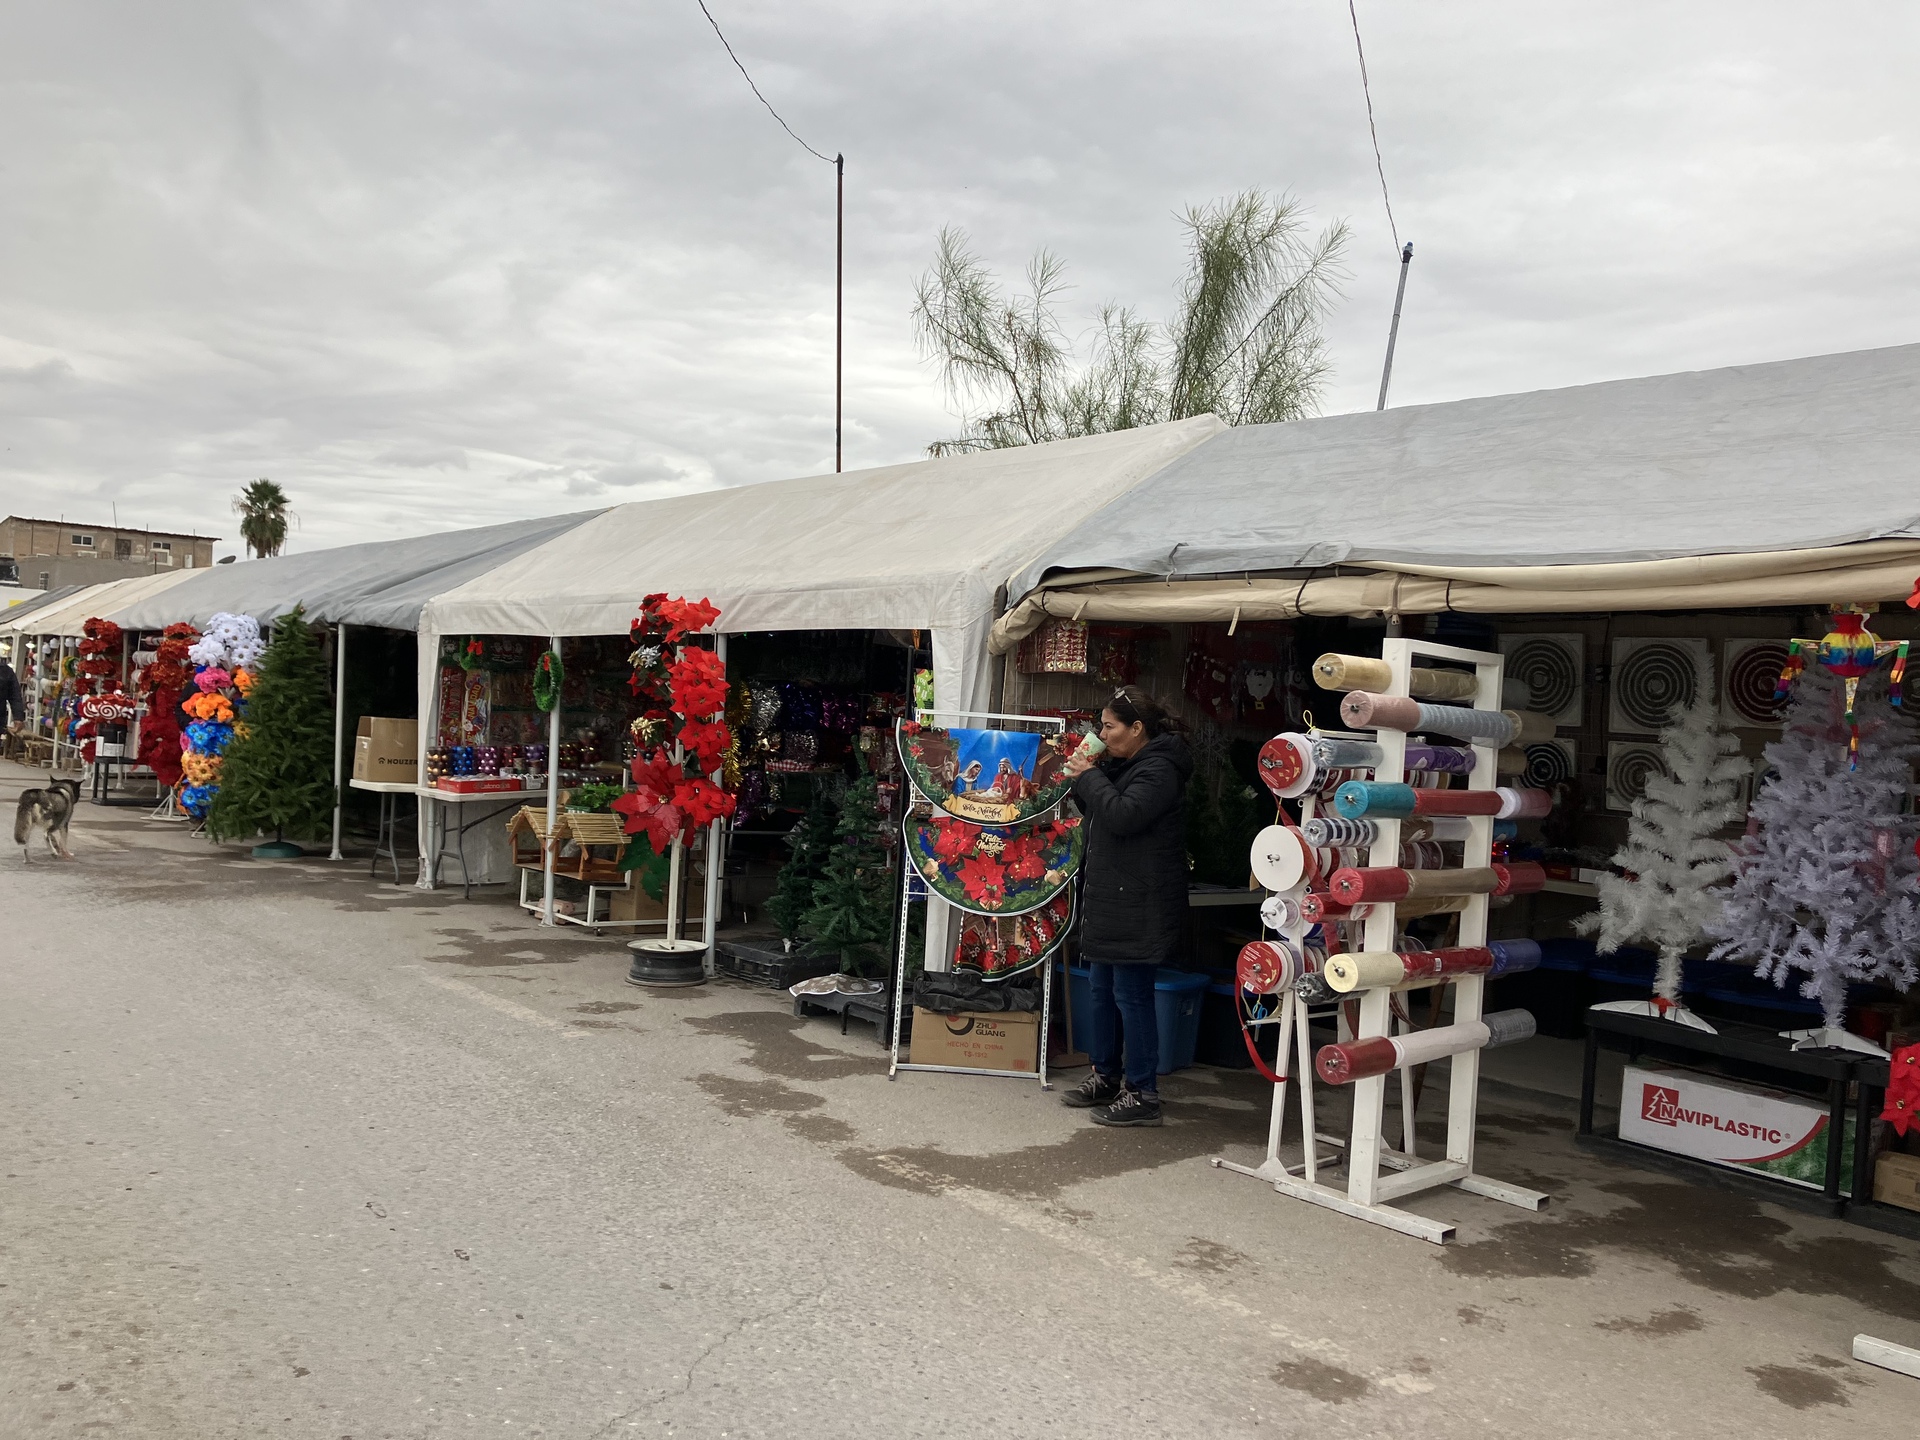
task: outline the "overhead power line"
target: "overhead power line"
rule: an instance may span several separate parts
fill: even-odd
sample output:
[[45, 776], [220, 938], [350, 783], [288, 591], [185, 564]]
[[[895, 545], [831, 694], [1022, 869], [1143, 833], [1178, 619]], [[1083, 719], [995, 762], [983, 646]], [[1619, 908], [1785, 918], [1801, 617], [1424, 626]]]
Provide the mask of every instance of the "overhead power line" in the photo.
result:
[[844, 271], [844, 197], [845, 163], [843, 154], [827, 157], [799, 136], [759, 90], [751, 75], [732, 48], [704, 0], [696, 0], [720, 42], [755, 96], [786, 133], [810, 154], [836, 167], [835, 336], [834, 397], [835, 425], [835, 472], [840, 473], [843, 467]]
[[836, 163], [835, 159], [824, 155], [799, 136], [759, 90], [746, 68], [732, 48], [704, 0], [696, 0], [730, 58], [739, 70], [754, 95], [786, 132], [797, 143], [811, 154], [829, 164]]
[[1349, 9], [1369, 123], [1369, 127], [1383, 199], [1396, 252], [1401, 252], [1402, 248], [1391, 206], [1371, 100], [1370, 86], [1355, 4], [1355, 0], [1349, 0]]

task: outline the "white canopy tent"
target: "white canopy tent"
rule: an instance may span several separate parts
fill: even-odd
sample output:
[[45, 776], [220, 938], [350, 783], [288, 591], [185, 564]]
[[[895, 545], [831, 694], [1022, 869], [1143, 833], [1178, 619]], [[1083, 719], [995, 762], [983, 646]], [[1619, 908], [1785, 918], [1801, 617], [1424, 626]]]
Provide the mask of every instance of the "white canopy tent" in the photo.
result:
[[1140, 483], [1225, 428], [1213, 416], [1205, 416], [1136, 430], [853, 472], [722, 489], [618, 506], [428, 602], [421, 619], [423, 744], [431, 706], [437, 637], [448, 634], [601, 635], [626, 633], [643, 593], [662, 592], [707, 598], [722, 609], [720, 629], [727, 632], [820, 629], [919, 629], [931, 631], [937, 698], [943, 707], [978, 708], [987, 698], [985, 638], [1007, 579], [1037, 558], [1047, 538]]
[[366, 625], [413, 630], [426, 601], [593, 517], [598, 511], [585, 512], [338, 547], [216, 566], [178, 575], [192, 582], [168, 595], [140, 594], [106, 617], [127, 627], [150, 630], [181, 621], [203, 628], [214, 613], [248, 614], [265, 625], [301, 606], [309, 622]]
[[1920, 345], [1228, 430], [1084, 519], [1016, 579], [1017, 606], [996, 628], [993, 649], [1004, 652], [1051, 614], [1110, 620], [1202, 620], [1449, 610], [1514, 613], [1729, 607], [1904, 598], [1920, 568]]

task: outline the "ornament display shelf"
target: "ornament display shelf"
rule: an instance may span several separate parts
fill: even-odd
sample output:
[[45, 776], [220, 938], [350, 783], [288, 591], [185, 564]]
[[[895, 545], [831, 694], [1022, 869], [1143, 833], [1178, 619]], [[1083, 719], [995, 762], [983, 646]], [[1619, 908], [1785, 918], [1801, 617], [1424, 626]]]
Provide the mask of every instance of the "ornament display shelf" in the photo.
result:
[[[1578, 1143], [1654, 1169], [1701, 1179], [1762, 1196], [1772, 1202], [1814, 1209], [1875, 1228], [1920, 1237], [1920, 1215], [1871, 1200], [1874, 1166], [1873, 1127], [1889, 1077], [1889, 1061], [1848, 1050], [1799, 1050], [1775, 1029], [1716, 1019], [1717, 1034], [1623, 1012], [1589, 1011], [1577, 1134]], [[1625, 1052], [1630, 1060], [1647, 1057], [1804, 1093], [1819, 1089], [1828, 1107], [1828, 1135], [1843, 1137], [1850, 1108], [1855, 1122], [1852, 1198], [1842, 1193], [1843, 1146], [1829, 1144], [1824, 1187], [1818, 1193], [1791, 1183], [1622, 1140], [1612, 1131], [1597, 1130], [1594, 1121], [1598, 1060], [1602, 1048]]]

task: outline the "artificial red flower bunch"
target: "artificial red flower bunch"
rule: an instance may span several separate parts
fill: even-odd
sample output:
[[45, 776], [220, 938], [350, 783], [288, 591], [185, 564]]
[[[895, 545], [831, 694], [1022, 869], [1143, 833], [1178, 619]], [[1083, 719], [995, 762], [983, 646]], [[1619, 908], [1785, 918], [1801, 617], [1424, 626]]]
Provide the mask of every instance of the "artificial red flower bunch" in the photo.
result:
[[188, 659], [189, 649], [200, 637], [200, 632], [190, 624], [176, 623], [166, 627], [156, 648], [154, 661], [139, 672], [139, 683], [143, 691], [178, 691], [186, 684], [191, 674]]
[[[721, 612], [705, 600], [695, 602], [654, 594], [643, 598], [640, 615], [631, 626], [633, 677], [630, 688], [643, 701], [643, 721], [659, 722], [650, 728], [635, 727], [656, 740], [632, 761], [634, 788], [615, 801], [612, 808], [624, 817], [626, 834], [644, 836], [656, 856], [666, 854], [674, 839], [689, 840], [702, 826], [735, 813], [736, 798], [707, 777], [719, 770], [734, 737], [723, 717], [728, 691], [724, 664], [713, 650], [680, 644], [693, 631], [710, 627]], [[674, 759], [676, 743], [684, 759]]]
[[77, 648], [76, 674], [90, 682], [105, 680], [114, 676], [118, 669], [117, 655], [122, 644], [123, 630], [116, 624], [96, 617], [88, 619], [83, 626], [83, 637]]

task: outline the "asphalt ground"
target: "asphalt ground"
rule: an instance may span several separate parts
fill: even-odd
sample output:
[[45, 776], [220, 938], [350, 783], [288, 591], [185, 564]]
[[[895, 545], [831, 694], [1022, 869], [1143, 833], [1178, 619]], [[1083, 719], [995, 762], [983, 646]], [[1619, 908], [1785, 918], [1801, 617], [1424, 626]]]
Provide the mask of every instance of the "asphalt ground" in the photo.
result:
[[[1248, 1073], [1198, 1068], [1167, 1077], [1165, 1128], [1105, 1132], [1026, 1081], [886, 1073], [870, 1027], [795, 1020], [784, 996], [721, 982], [682, 992], [629, 987], [621, 942], [543, 930], [503, 900], [383, 885], [359, 861], [256, 862], [140, 812], [81, 806], [73, 862], [0, 857], [0, 1437], [279, 1437], [600, 1436], [1778, 1436], [1906, 1434], [1920, 1408], [1920, 1383], [1849, 1359], [1855, 1332], [1920, 1344], [1920, 1244], [1640, 1169], [1574, 1147], [1569, 1101], [1489, 1084], [1480, 1135], [1481, 1169], [1554, 1196], [1538, 1216], [1448, 1189], [1407, 1203], [1458, 1225], [1456, 1242], [1439, 1248], [1299, 1203], [1206, 1160], [1259, 1158], [1269, 1090]], [[0, 765], [3, 813], [35, 773]]]

